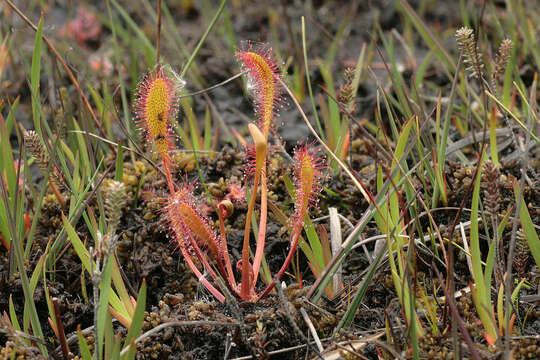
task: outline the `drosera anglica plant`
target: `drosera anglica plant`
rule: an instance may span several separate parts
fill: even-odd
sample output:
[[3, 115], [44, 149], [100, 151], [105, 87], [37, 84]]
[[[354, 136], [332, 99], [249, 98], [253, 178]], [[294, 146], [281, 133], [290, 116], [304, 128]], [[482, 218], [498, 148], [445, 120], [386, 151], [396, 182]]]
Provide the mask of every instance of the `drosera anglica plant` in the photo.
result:
[[[207, 265], [205, 270], [211, 270], [202, 252], [192, 234], [187, 230], [194, 220], [193, 216], [199, 213], [191, 208], [188, 196], [191, 188], [185, 187], [176, 192], [172, 178], [170, 167], [170, 157], [169, 152], [174, 146], [170, 133], [170, 122], [177, 114], [177, 93], [183, 83], [175, 77], [175, 81], [172, 75], [168, 74], [162, 66], [158, 65], [156, 69], [143, 77], [136, 90], [135, 110], [138, 127], [145, 133], [145, 140], [150, 144], [155, 144], [158, 154], [162, 160], [170, 194], [170, 198], [165, 213], [171, 226], [171, 231], [186, 262], [197, 277], [210, 292], [220, 301], [224, 301], [225, 297], [207, 281], [193, 262], [191, 249], [203, 264]], [[193, 215], [191, 221], [186, 221], [183, 214]], [[187, 232], [189, 243], [184, 241]]]
[[170, 120], [174, 119], [178, 111], [177, 96], [178, 91], [184, 83], [166, 72], [173, 72], [158, 64], [155, 70], [144, 76], [137, 88], [136, 92], [135, 109], [136, 121], [148, 143], [154, 143], [158, 153], [162, 160], [170, 192], [174, 194], [174, 188], [170, 172], [170, 159], [169, 152], [174, 146], [171, 139], [171, 135]]
[[220, 250], [218, 238], [206, 219], [199, 210], [196, 205], [195, 198], [193, 194], [194, 186], [189, 184], [185, 181], [178, 191], [171, 195], [168, 201], [165, 212], [167, 218], [170, 224], [170, 229], [178, 244], [178, 246], [189, 266], [202, 284], [221, 302], [225, 300], [224, 296], [208, 281], [195, 265], [192, 258], [193, 252], [199, 260], [214, 279], [217, 279], [218, 275], [214, 271], [204, 255], [203, 250], [208, 250], [209, 255], [217, 260], [221, 270], [222, 266], [221, 257], [217, 256]]
[[[316, 194], [320, 189], [323, 165], [323, 160], [316, 152], [310, 151], [306, 145], [300, 145], [295, 150], [295, 212], [290, 224], [292, 230], [289, 252], [275, 277], [260, 293], [255, 290], [264, 254], [266, 235], [268, 190], [266, 173], [268, 140], [273, 121], [283, 103], [281, 96], [281, 74], [269, 45], [250, 42], [245, 42], [236, 55], [248, 78], [248, 84], [253, 92], [257, 124], [247, 125], [253, 140], [253, 159], [248, 167], [253, 179], [246, 218], [242, 256], [236, 267], [240, 270], [241, 281], [237, 283], [228, 250], [224, 222], [234, 208], [230, 200], [225, 199], [217, 204], [220, 228], [219, 237], [214, 231], [198, 206], [194, 192], [195, 186], [185, 181], [176, 188], [171, 176], [169, 152], [174, 146], [169, 134], [170, 121], [176, 113], [176, 88], [173, 81], [161, 66], [148, 75], [144, 77], [137, 91], [136, 108], [138, 124], [146, 131], [146, 141], [154, 143], [163, 162], [163, 168], [167, 178], [170, 195], [163, 213], [168, 220], [171, 232], [187, 263], [199, 280], [216, 299], [223, 302], [226, 297], [203, 274], [207, 274], [217, 282], [221, 278], [232, 293], [245, 301], [256, 301], [266, 296], [274, 287], [288, 267], [296, 250], [308, 211], [316, 202]], [[255, 252], [251, 263], [250, 254], [251, 221], [259, 191], [260, 195], [259, 221]], [[217, 273], [211, 265], [212, 260], [217, 264]], [[203, 271], [197, 267], [195, 259], [202, 265]]]
[[[241, 44], [240, 49], [236, 52], [236, 56], [242, 68], [246, 72], [248, 85], [253, 94], [255, 111], [259, 125], [249, 124], [249, 130], [254, 141], [255, 155], [255, 165], [254, 180], [245, 225], [242, 258], [242, 274], [241, 297], [246, 298], [252, 296], [249, 292], [254, 291], [263, 256], [265, 240], [267, 213], [267, 188], [266, 169], [268, 136], [273, 123], [273, 120], [282, 104], [281, 90], [281, 75], [271, 47], [267, 44], [246, 41]], [[259, 183], [261, 187], [260, 215], [256, 250], [251, 271], [249, 264], [249, 243], [252, 215]]]

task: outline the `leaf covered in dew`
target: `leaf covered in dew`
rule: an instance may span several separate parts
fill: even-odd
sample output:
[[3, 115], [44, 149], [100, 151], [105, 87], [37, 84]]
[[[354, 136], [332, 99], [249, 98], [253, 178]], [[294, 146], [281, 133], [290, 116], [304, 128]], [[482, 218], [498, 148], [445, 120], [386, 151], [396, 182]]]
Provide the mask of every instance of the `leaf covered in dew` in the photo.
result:
[[185, 183], [168, 199], [165, 211], [166, 216], [169, 221], [170, 228], [176, 241], [178, 242], [178, 246], [190, 248], [190, 237], [192, 237], [202, 249], [208, 249], [215, 259], [218, 253], [219, 239], [210, 225], [208, 221], [197, 207], [195, 197], [193, 194], [194, 185]]
[[302, 224], [305, 216], [310, 207], [316, 206], [318, 199], [317, 195], [321, 188], [321, 183], [323, 176], [323, 171], [326, 167], [324, 157], [320, 155], [318, 150], [313, 150], [313, 146], [303, 144], [296, 147], [294, 157], [294, 179], [296, 196], [295, 205], [295, 213], [293, 217], [293, 225], [300, 223]]
[[134, 107], [136, 123], [149, 144], [154, 142], [159, 154], [164, 158], [168, 158], [168, 152], [173, 146], [170, 135], [171, 127], [171, 122], [176, 116], [178, 110], [177, 97], [178, 89], [184, 85], [167, 70], [159, 64], [156, 69], [145, 75], [139, 83], [137, 87]]
[[282, 107], [283, 102], [280, 70], [277, 62], [269, 44], [249, 41], [244, 41], [236, 53], [236, 57], [242, 68], [247, 74], [247, 78], [248, 90], [253, 94], [255, 111], [258, 119], [258, 125], [267, 139], [273, 118], [278, 115], [279, 108]]

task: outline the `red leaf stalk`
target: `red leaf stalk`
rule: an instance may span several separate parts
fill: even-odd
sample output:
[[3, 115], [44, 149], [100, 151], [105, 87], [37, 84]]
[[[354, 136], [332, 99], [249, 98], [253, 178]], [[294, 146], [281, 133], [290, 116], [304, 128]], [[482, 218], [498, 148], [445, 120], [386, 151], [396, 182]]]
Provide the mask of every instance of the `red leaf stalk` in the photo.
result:
[[170, 224], [171, 230], [186, 261], [195, 274], [203, 284], [216, 298], [222, 302], [224, 301], [224, 296], [207, 281], [193, 263], [191, 251], [195, 254], [206, 270], [215, 280], [219, 277], [212, 268], [205, 256], [202, 249], [207, 250], [212, 258], [216, 259], [222, 276], [225, 274], [222, 260], [220, 256], [220, 241], [206, 220], [195, 206], [193, 194], [193, 186], [184, 185], [175, 193], [171, 195], [165, 210]]
[[169, 152], [175, 147], [172, 140], [170, 124], [177, 114], [177, 92], [179, 87], [184, 86], [178, 80], [166, 72], [162, 66], [158, 65], [156, 69], [143, 77], [137, 88], [135, 103], [135, 115], [136, 121], [146, 140], [150, 144], [154, 143], [158, 153], [162, 160], [169, 190], [171, 195], [164, 212], [169, 220], [171, 231], [183, 255], [186, 262], [198, 279], [220, 302], [224, 302], [225, 298], [205, 277], [193, 262], [193, 253], [197, 258], [204, 268], [215, 280], [219, 277], [210, 265], [203, 250], [208, 251], [211, 257], [217, 260], [222, 276], [225, 272], [222, 259], [219, 255], [221, 250], [219, 240], [206, 220], [195, 206], [194, 198], [192, 192], [194, 187], [185, 185], [175, 192], [172, 179]]
[[313, 146], [301, 145], [296, 148], [294, 157], [295, 165], [294, 177], [296, 194], [295, 207], [295, 212], [291, 220], [292, 233], [291, 234], [291, 243], [289, 252], [282, 266], [272, 281], [259, 296], [257, 300], [264, 298], [274, 287], [288, 267], [298, 246], [298, 241], [302, 231], [305, 217], [308, 215], [308, 210], [316, 205], [318, 200], [317, 195], [321, 188], [321, 180], [323, 176], [322, 170], [325, 168], [324, 162], [324, 158], [316, 152], [310, 152], [309, 148]]
[[[251, 192], [252, 196], [248, 208], [245, 227], [241, 266], [242, 279], [241, 284], [241, 293], [240, 297], [246, 300], [255, 298], [255, 288], [264, 252], [267, 216], [267, 182], [266, 175], [267, 145], [269, 133], [272, 126], [273, 120], [282, 104], [281, 90], [281, 75], [271, 47], [266, 44], [251, 42], [243, 42], [236, 56], [243, 70], [247, 72], [248, 84], [248, 89], [253, 93], [255, 110], [258, 120], [257, 127], [251, 124], [249, 129], [254, 140], [256, 151], [254, 184]], [[259, 184], [261, 188], [261, 204], [259, 224], [259, 229], [255, 254], [252, 267], [249, 262], [249, 242], [251, 222], [251, 217], [253, 212]]]

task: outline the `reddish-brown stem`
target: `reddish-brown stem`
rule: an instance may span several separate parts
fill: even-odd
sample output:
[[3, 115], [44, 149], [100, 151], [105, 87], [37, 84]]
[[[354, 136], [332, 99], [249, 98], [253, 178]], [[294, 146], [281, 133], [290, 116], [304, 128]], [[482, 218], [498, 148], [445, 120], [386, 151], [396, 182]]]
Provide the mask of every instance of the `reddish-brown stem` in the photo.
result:
[[1, 241], [3, 246], [9, 251], [10, 249], [10, 245], [4, 237], [0, 235], [0, 241]]
[[218, 204], [218, 212], [220, 227], [221, 246], [219, 248], [220, 257], [225, 264], [227, 274], [221, 274], [228, 279], [228, 282], [235, 292], [237, 289], [237, 287], [233, 272], [227, 245], [225, 229], [223, 212], [225, 211], [223, 204]]
[[170, 160], [166, 156], [162, 156], [163, 166], [166, 177], [167, 183], [171, 197], [175, 194], [174, 184], [172, 180], [172, 175], [170, 169]]
[[209, 274], [215, 279], [219, 277], [208, 262], [202, 251], [193, 237], [194, 236], [190, 233], [189, 232], [189, 237], [190, 243], [197, 256], [197, 257], [202, 264], [204, 268], [208, 270]]
[[[248, 127], [254, 142], [255, 152], [255, 176], [253, 189], [246, 218], [246, 224], [244, 236], [242, 267], [242, 277], [241, 298], [246, 300], [251, 299], [255, 296], [255, 284], [263, 254], [266, 228], [267, 206], [266, 164], [267, 152], [267, 139], [256, 125], [250, 123]], [[254, 208], [259, 182], [261, 182], [261, 207], [259, 232], [257, 236], [256, 254], [255, 254], [253, 267], [249, 266], [249, 241], [251, 218]]]
[[225, 301], [225, 297], [204, 277], [192, 261], [191, 256], [185, 248], [184, 246], [181, 246], [181, 251], [186, 262], [197, 278], [205, 287], [216, 299], [222, 303]]
[[260, 269], [262, 258], [264, 254], [265, 238], [266, 234], [267, 212], [267, 187], [266, 168], [265, 164], [261, 169], [261, 193], [260, 216], [257, 244], [256, 245], [256, 250], [253, 263], [253, 274], [252, 289], [255, 289], [256, 284], [258, 276]]
[[53, 192], [58, 201], [62, 208], [66, 205], [64, 197], [62, 195], [58, 189], [54, 184], [50, 176], [49, 178], [49, 186], [50, 188]]
[[303, 226], [297, 226], [293, 234], [293, 238], [289, 252], [282, 266], [272, 281], [264, 290], [259, 296], [258, 294], [256, 301], [258, 301], [262, 299], [268, 295], [276, 285], [288, 267], [295, 253], [297, 248], [301, 230]]
[[251, 269], [249, 261], [249, 242], [251, 223], [251, 219], [253, 212], [255, 204], [259, 182], [259, 176], [261, 175], [256, 172], [255, 174], [253, 187], [246, 217], [244, 236], [243, 246], [242, 251], [242, 262], [241, 285], [240, 296], [243, 300], [248, 298], [250, 286], [249, 275], [252, 269]]
[[56, 334], [60, 343], [63, 356], [65, 360], [71, 359], [69, 355], [70, 351], [66, 338], [61, 315], [57, 298], [50, 298], [53, 306], [55, 321], [57, 328], [57, 332]]
[[224, 233], [225, 228], [223, 225], [221, 210], [218, 205], [219, 224], [220, 232], [220, 237], [221, 241], [216, 245], [217, 253], [214, 260], [216, 260], [218, 266], [219, 274], [225, 279], [227, 279], [227, 286], [231, 289], [233, 289], [228, 275], [223, 264], [225, 260], [225, 255], [227, 251], [225, 246], [225, 251], [224, 253], [222, 244], [224, 239], [226, 241]]

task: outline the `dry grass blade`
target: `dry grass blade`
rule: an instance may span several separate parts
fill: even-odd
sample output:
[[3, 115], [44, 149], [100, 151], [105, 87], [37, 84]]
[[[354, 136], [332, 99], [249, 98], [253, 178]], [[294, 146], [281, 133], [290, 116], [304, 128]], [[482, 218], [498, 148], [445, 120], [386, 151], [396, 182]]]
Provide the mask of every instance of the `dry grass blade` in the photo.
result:
[[[329, 208], [331, 241], [332, 256], [335, 256], [338, 252], [342, 245], [342, 233], [339, 215], [337, 209], [333, 207]], [[335, 273], [333, 277], [333, 294], [335, 294], [342, 289], [343, 283], [343, 270], [341, 264]]]
[[304, 308], [300, 308], [301, 315], [308, 326], [311, 334], [313, 337], [318, 348], [321, 353], [324, 351], [322, 344], [314, 326], [312, 322]]
[[334, 349], [326, 350], [322, 355], [325, 360], [338, 360], [343, 358], [343, 352], [350, 353], [358, 357], [361, 354], [357, 353], [368, 345], [368, 344], [373, 343], [384, 335], [384, 332], [381, 331], [373, 335], [367, 336], [367, 337], [355, 340], [345, 341], [329, 345], [329, 348], [337, 347]]

